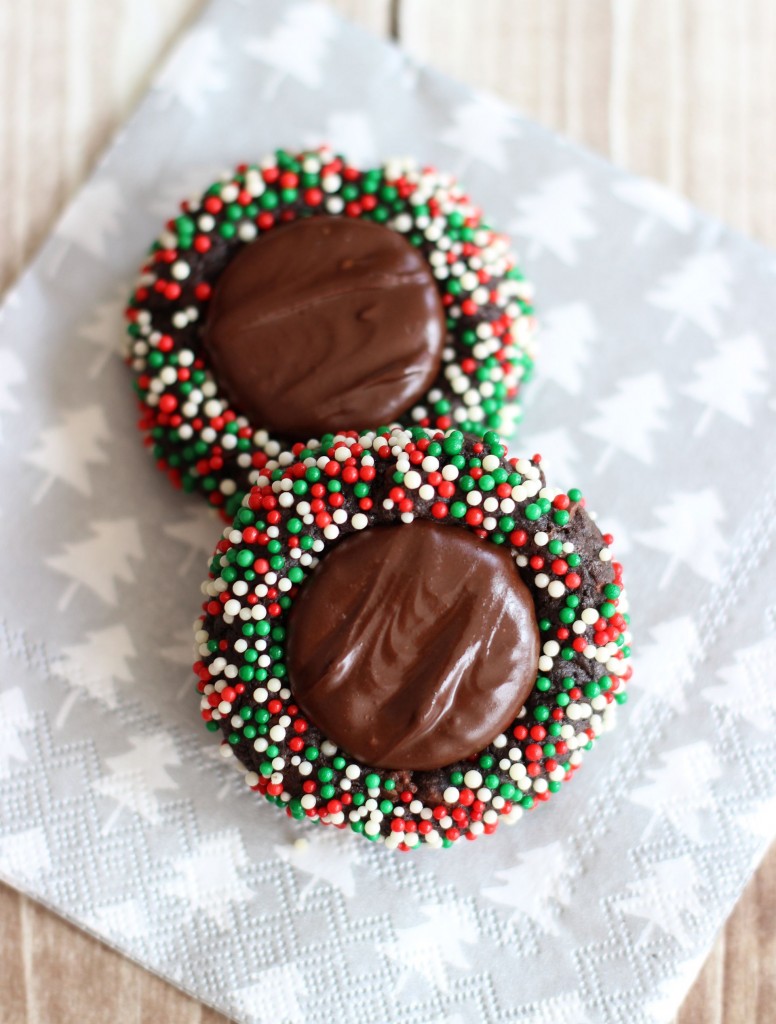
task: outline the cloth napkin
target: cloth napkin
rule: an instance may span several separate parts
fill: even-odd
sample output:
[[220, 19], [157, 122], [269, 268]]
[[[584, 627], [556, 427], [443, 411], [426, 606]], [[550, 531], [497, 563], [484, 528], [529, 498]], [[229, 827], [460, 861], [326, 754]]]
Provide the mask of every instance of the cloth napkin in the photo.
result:
[[[0, 532], [6, 578], [0, 602], [0, 873], [3, 878], [202, 1000], [247, 1024], [494, 1022], [642, 1022], [671, 1020], [726, 916], [776, 831], [776, 691], [771, 678], [776, 656], [776, 486], [774, 257], [655, 185], [631, 177], [521, 117], [497, 101], [417, 65], [399, 50], [305, 2], [215, 0], [179, 44], [158, 80], [2, 308], [0, 327]], [[141, 447], [128, 372], [121, 362], [121, 308], [147, 246], [183, 196], [210, 183], [222, 167], [326, 140], [363, 165], [402, 153], [456, 172], [496, 225], [512, 233], [536, 292], [542, 331], [538, 369], [512, 453], [543, 452], [553, 485], [581, 487], [626, 565], [637, 653], [631, 701], [572, 784], [514, 828], [446, 852], [391, 853], [338, 831], [292, 822], [251, 794], [201, 725], [189, 666], [191, 634], [207, 557], [221, 528], [201, 502], [173, 491]]]

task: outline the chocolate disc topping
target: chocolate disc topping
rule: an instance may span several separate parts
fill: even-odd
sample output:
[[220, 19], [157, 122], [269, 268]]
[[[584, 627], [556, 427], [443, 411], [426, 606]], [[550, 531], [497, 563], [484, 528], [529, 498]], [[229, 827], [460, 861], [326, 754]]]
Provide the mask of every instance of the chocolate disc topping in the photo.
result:
[[536, 682], [539, 653], [539, 636], [533, 601], [508, 550], [485, 542], [463, 529], [418, 520], [411, 525], [376, 527], [346, 539], [329, 553], [299, 595], [289, 622], [288, 667], [293, 697], [308, 717], [334, 742], [366, 764], [384, 768], [428, 770], [444, 766], [478, 752], [515, 719]]
[[433, 274], [424, 256], [395, 231], [366, 220], [314, 216], [271, 231], [240, 251], [226, 267], [215, 288], [203, 339], [220, 386], [239, 410], [255, 423], [285, 437], [299, 440], [341, 428], [356, 429], [392, 422], [422, 397], [439, 372], [446, 331], [445, 316]]

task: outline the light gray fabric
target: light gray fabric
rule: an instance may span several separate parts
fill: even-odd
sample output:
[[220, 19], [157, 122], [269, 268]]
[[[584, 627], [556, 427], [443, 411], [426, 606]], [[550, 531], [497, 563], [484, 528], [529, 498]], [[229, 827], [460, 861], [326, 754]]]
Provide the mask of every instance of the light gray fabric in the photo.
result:
[[[144, 964], [243, 1022], [619, 1022], [670, 1021], [724, 918], [776, 830], [774, 550], [774, 255], [735, 235], [660, 188], [625, 175], [488, 98], [428, 70], [315, 5], [217, 0], [181, 42], [167, 67], [2, 309], [0, 325], [0, 530], [6, 579], [0, 611], [0, 874]], [[543, 335], [517, 452], [544, 452], [553, 484], [581, 486], [626, 564], [637, 651], [632, 700], [572, 784], [510, 831], [442, 853], [390, 854], [354, 837], [292, 823], [249, 793], [201, 725], [189, 671], [190, 639], [206, 557], [221, 527], [199, 501], [175, 493], [142, 450], [128, 374], [119, 359], [121, 306], [146, 248], [181, 196], [237, 161], [328, 139], [362, 164], [404, 152], [456, 172], [498, 225], [511, 231], [536, 290]]]

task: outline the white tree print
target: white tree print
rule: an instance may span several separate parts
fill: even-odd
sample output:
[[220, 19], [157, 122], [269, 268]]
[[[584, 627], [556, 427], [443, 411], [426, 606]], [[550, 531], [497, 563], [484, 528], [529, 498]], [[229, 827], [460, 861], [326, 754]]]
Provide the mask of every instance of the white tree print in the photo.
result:
[[[612, 515], [607, 511], [606, 515], [597, 520], [597, 524], [603, 533], [612, 535], [615, 555], [618, 560], [632, 548], [631, 537], [632, 523], [624, 521]], [[579, 472], [577, 468], [570, 486], [574, 486], [574, 480], [579, 486]]]
[[551, 380], [569, 394], [578, 395], [586, 385], [588, 380], [585, 368], [589, 361], [598, 330], [590, 307], [579, 301], [546, 311], [542, 318], [541, 335], [543, 357], [541, 369], [543, 377]]
[[689, 855], [683, 855], [671, 860], [662, 861], [653, 866], [649, 876], [629, 886], [627, 892], [621, 897], [616, 898], [616, 905], [622, 913], [636, 917], [645, 922], [636, 944], [639, 949], [649, 942], [657, 932], [663, 932], [672, 938], [682, 947], [688, 948], [692, 943], [695, 931], [688, 918], [705, 919], [706, 915], [702, 899], [698, 894], [699, 879], [695, 863]]
[[332, 40], [339, 30], [337, 19], [323, 6], [312, 4], [296, 4], [285, 8], [282, 22], [267, 36], [249, 38], [243, 44], [243, 49], [249, 56], [274, 69], [275, 74], [268, 79], [256, 98], [264, 103], [272, 101], [282, 82], [289, 77], [309, 89], [319, 89], [323, 86], [324, 65]]
[[668, 562], [658, 584], [659, 589], [666, 587], [680, 564], [686, 565], [692, 573], [714, 584], [722, 580], [728, 541], [720, 527], [727, 517], [716, 491], [706, 488], [700, 491], [681, 491], [674, 493], [667, 503], [658, 507], [655, 513], [662, 525], [654, 529], [640, 532], [635, 538], [641, 543], [668, 556]]
[[449, 903], [444, 905], [436, 904], [413, 908], [419, 919], [417, 923], [407, 927], [395, 928], [396, 940], [379, 946], [380, 952], [400, 966], [402, 973], [399, 988], [406, 984], [413, 972], [418, 972], [432, 987], [445, 992], [449, 989], [448, 967], [461, 970], [469, 967], [470, 957], [466, 947], [478, 943], [479, 929], [472, 910], [467, 906], [460, 903]]
[[543, 933], [559, 934], [557, 917], [559, 908], [567, 903], [570, 893], [568, 881], [563, 878], [568, 866], [564, 844], [557, 840], [544, 846], [521, 852], [518, 864], [495, 872], [494, 880], [505, 884], [483, 888], [482, 895], [487, 899], [513, 909], [512, 920], [518, 921], [526, 917], [531, 919]]
[[588, 182], [579, 170], [568, 170], [544, 181], [535, 192], [523, 197], [517, 204], [518, 215], [509, 227], [510, 232], [519, 239], [525, 238], [528, 242], [528, 253], [533, 257], [540, 251], [547, 251], [567, 265], [575, 265], [579, 259], [578, 247], [581, 242], [594, 237], [597, 233], [596, 223], [590, 212], [593, 202], [593, 193]]
[[117, 684], [133, 682], [133, 675], [129, 667], [129, 660], [136, 656], [136, 651], [131, 636], [123, 623], [87, 633], [84, 642], [63, 648], [62, 654], [52, 662], [53, 673], [66, 680], [72, 689], [59, 707], [54, 725], [58, 730], [63, 726], [73, 706], [81, 695], [97, 700], [113, 710], [117, 704]]
[[596, 404], [596, 413], [583, 426], [584, 431], [603, 442], [604, 446], [595, 467], [595, 472], [601, 475], [615, 452], [620, 451], [645, 464], [653, 464], [655, 455], [653, 433], [667, 428], [668, 424], [665, 416], [670, 400], [663, 378], [656, 372], [651, 371], [619, 382], [614, 392]]
[[303, 905], [307, 895], [318, 883], [323, 883], [336, 889], [348, 898], [355, 895], [355, 880], [353, 872], [354, 861], [353, 842], [330, 829], [320, 830], [307, 838], [298, 840], [292, 844], [276, 845], [275, 852], [277, 856], [309, 877], [299, 891], [299, 905]]
[[633, 242], [637, 245], [643, 245], [655, 224], [663, 224], [682, 234], [686, 234], [692, 226], [696, 218], [693, 208], [688, 201], [657, 182], [641, 178], [628, 176], [614, 184], [612, 191], [615, 195], [626, 203], [643, 212], [645, 216], [634, 231]]
[[717, 801], [710, 784], [721, 776], [720, 755], [704, 740], [663, 752], [659, 764], [646, 772], [647, 782], [630, 791], [629, 801], [650, 810], [651, 814], [641, 839], [649, 838], [662, 822], [668, 822], [681, 834], [694, 842], [700, 842], [704, 836], [704, 827]]
[[773, 667], [776, 663], [776, 639], [768, 637], [758, 643], [734, 652], [734, 662], [717, 670], [716, 675], [723, 683], [704, 688], [701, 692], [702, 697], [716, 706], [726, 709], [732, 714], [743, 719], [749, 727], [768, 734], [773, 730], [776, 711], [771, 695]]
[[714, 353], [697, 364], [694, 378], [682, 391], [706, 407], [695, 426], [694, 432], [697, 437], [705, 432], [715, 413], [720, 413], [744, 426], [751, 426], [753, 422], [752, 409], [756, 396], [769, 394], [769, 386], [766, 376], [768, 363], [762, 342], [756, 335], [749, 333], [720, 343]]
[[66, 609], [80, 586], [87, 587], [105, 603], [114, 607], [117, 603], [117, 582], [131, 583], [134, 577], [130, 561], [142, 558], [142, 548], [137, 524], [134, 519], [95, 521], [91, 527], [91, 535], [84, 540], [66, 544], [63, 553], [48, 557], [45, 561], [47, 565], [71, 579], [58, 604], [59, 611]]
[[31, 828], [16, 832], [8, 833], [0, 838], [0, 871], [6, 878], [20, 876], [26, 879], [34, 879], [50, 869], [51, 861], [48, 846], [48, 839], [43, 828], [38, 825]]
[[142, 897], [138, 899], [129, 899], [99, 906], [86, 916], [86, 922], [95, 930], [123, 940], [136, 940], [148, 935], [152, 927], [149, 921], [147, 912]]
[[299, 1003], [299, 997], [306, 993], [306, 984], [303, 976], [294, 963], [285, 963], [259, 971], [256, 981], [231, 993], [234, 1012], [260, 1024], [277, 1024], [281, 1021], [285, 1024], [305, 1024], [310, 1019]]
[[729, 257], [719, 249], [706, 249], [690, 254], [676, 269], [662, 277], [656, 288], [647, 295], [647, 302], [675, 315], [664, 339], [669, 344], [680, 332], [685, 322], [690, 322], [710, 337], [717, 337], [721, 330], [721, 316], [730, 307], [733, 297], [732, 289], [733, 273]]
[[165, 636], [170, 641], [158, 648], [159, 655], [164, 661], [173, 666], [175, 670], [174, 679], [182, 678], [183, 681], [177, 693], [177, 699], [191, 699], [194, 693], [195, 679], [192, 669], [192, 665], [199, 656], [195, 649], [193, 630], [190, 626], [183, 626], [179, 629], [174, 631], [165, 630]]
[[[86, 340], [96, 347], [97, 351], [88, 368], [88, 376], [93, 379], [99, 376], [111, 359], [118, 360], [123, 350], [123, 344], [126, 339], [124, 312], [129, 296], [129, 289], [123, 282], [119, 289], [115, 291], [106, 299], [94, 307], [87, 318], [78, 328], [78, 336]], [[168, 208], [168, 216], [172, 213]]]
[[193, 115], [200, 115], [206, 112], [209, 95], [225, 90], [229, 82], [229, 78], [226, 53], [216, 25], [200, 25], [189, 32], [177, 46], [161, 74], [155, 81], [153, 88], [160, 96], [164, 104], [177, 102]]
[[351, 164], [358, 167], [364, 167], [377, 162], [381, 157], [375, 137], [373, 121], [364, 113], [357, 111], [334, 111], [328, 117], [325, 123], [325, 131], [322, 137], [320, 131], [305, 135], [303, 141], [306, 146], [314, 148], [325, 142], [336, 152], [342, 152]]
[[238, 829], [232, 828], [200, 838], [188, 854], [178, 857], [169, 865], [174, 875], [161, 885], [167, 894], [178, 898], [189, 913], [205, 915], [221, 928], [229, 927], [231, 919], [231, 904], [250, 901], [253, 897], [252, 891], [240, 876], [240, 871], [249, 867], [249, 861]]
[[[20, 405], [17, 396], [19, 385], [26, 381], [27, 377], [25, 367], [13, 350], [5, 348], [0, 348], [0, 413], [19, 411]], [[2, 420], [0, 416], [0, 440], [3, 439]]]
[[507, 171], [506, 144], [518, 138], [520, 134], [520, 123], [516, 114], [509, 106], [484, 95], [476, 95], [470, 100], [451, 110], [453, 123], [439, 135], [440, 141], [464, 153], [465, 157], [464, 167], [459, 169], [459, 173], [465, 173], [465, 167], [475, 162], [479, 162], [500, 173]]
[[45, 496], [56, 479], [67, 484], [84, 496], [90, 496], [93, 491], [88, 471], [90, 466], [108, 462], [103, 446], [109, 435], [108, 426], [102, 408], [92, 405], [65, 413], [61, 424], [38, 431], [36, 445], [23, 455], [23, 459], [43, 472], [44, 478], [32, 497], [33, 504], [38, 504]]
[[121, 226], [121, 213], [126, 201], [117, 183], [112, 178], [102, 177], [91, 183], [67, 209], [55, 228], [43, 257], [43, 270], [50, 279], [56, 277], [68, 252], [73, 245], [84, 250], [96, 259], [106, 258], [111, 240], [118, 234]]
[[157, 794], [178, 790], [178, 784], [170, 775], [168, 769], [181, 764], [171, 735], [163, 730], [145, 735], [137, 735], [129, 738], [131, 750], [105, 760], [106, 774], [92, 784], [93, 790], [100, 795], [111, 799], [117, 806], [102, 828], [104, 833], [109, 832], [124, 809], [135, 813], [151, 824], [157, 824], [160, 819], [160, 800]]
[[668, 705], [677, 713], [683, 713], [688, 707], [687, 685], [690, 679], [693, 660], [698, 649], [699, 637], [697, 628], [690, 616], [681, 616], [656, 624], [649, 632], [649, 641], [639, 645], [637, 656], [637, 668], [639, 679], [643, 681], [642, 691], [644, 700]]
[[212, 557], [219, 534], [219, 526], [224, 527], [218, 514], [213, 510], [199, 508], [181, 516], [163, 526], [164, 533], [186, 548], [186, 553], [178, 564], [179, 575], [185, 575], [191, 568], [195, 561], [203, 570], [207, 568], [208, 560]]

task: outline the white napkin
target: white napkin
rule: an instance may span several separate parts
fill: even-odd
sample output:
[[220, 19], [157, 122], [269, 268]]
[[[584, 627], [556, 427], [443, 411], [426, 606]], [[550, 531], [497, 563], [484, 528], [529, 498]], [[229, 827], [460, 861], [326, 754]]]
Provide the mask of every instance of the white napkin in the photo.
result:
[[[183, 39], [147, 98], [69, 210], [0, 313], [0, 521], [5, 579], [0, 608], [0, 872], [4, 878], [193, 994], [243, 1022], [604, 1022], [670, 1021], [729, 910], [776, 830], [775, 710], [776, 614], [773, 254], [735, 235], [656, 186], [627, 176], [482, 95], [427, 70], [316, 5], [216, 0]], [[221, 527], [201, 502], [174, 492], [141, 448], [128, 373], [115, 353], [122, 342], [121, 307], [146, 248], [181, 196], [210, 182], [221, 167], [325, 139], [362, 164], [404, 152], [457, 173], [494, 222], [513, 233], [536, 289], [543, 331], [538, 369], [514, 452], [545, 453], [554, 484], [581, 486], [626, 563], [637, 655], [631, 702], [572, 784], [512, 830], [441, 853], [392, 854], [348, 835], [290, 822], [248, 792], [201, 726], [189, 670], [190, 623], [197, 612], [205, 560]]]

